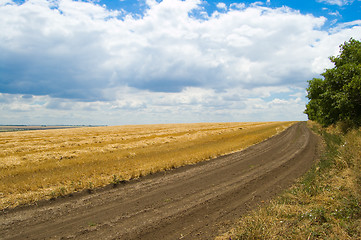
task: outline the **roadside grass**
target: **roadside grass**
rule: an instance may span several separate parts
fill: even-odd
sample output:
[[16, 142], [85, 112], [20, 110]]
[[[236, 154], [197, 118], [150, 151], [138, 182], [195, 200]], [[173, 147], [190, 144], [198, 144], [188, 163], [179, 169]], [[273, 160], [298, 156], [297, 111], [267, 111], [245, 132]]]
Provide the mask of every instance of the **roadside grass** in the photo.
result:
[[39, 200], [54, 198], [87, 189], [90, 193], [96, 188], [111, 184], [115, 186], [128, 180], [154, 173], [214, 158], [218, 156], [240, 150], [264, 140], [282, 131], [295, 122], [260, 122], [258, 123], [216, 123], [149, 125], [141, 125], [110, 127], [100, 127], [21, 132], [0, 132], [0, 209], [12, 208], [21, 204], [28, 204]]
[[314, 123], [309, 122], [310, 127], [323, 138], [325, 147], [319, 161], [307, 174], [288, 190], [267, 205], [244, 216], [239, 222], [238, 226], [217, 239], [225, 239], [229, 240], [244, 239], [361, 239], [361, 129], [351, 131], [344, 135], [338, 128], [328, 129], [322, 129]]

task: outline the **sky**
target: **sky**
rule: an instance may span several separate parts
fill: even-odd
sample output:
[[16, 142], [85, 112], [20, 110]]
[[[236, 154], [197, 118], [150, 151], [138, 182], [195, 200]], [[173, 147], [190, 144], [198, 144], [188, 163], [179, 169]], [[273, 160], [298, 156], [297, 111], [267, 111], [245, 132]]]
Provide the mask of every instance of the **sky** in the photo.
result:
[[319, 76], [325, 69], [334, 67], [328, 58], [339, 54], [339, 45], [352, 38], [361, 41], [361, 0], [264, 0], [260, 1], [204, 0], [94, 0], [90, 1], [54, 0], [32, 0], [22, 1], [0, 0], [0, 124], [49, 125], [109, 125], [171, 123], [269, 121], [308, 120], [303, 112], [307, 103], [307, 81]]

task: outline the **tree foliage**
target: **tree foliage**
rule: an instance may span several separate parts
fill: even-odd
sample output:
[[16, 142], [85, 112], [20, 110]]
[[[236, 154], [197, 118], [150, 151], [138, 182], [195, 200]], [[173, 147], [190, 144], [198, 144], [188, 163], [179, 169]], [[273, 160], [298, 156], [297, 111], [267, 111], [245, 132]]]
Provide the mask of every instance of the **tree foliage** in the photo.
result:
[[307, 82], [310, 84], [307, 89], [309, 102], [306, 106], [305, 112], [310, 120], [316, 121], [326, 126], [340, 122], [347, 122], [357, 126], [361, 126], [361, 42], [351, 38], [351, 39], [340, 46], [340, 55], [330, 57], [330, 60], [334, 63], [334, 67], [322, 73], [323, 78], [315, 78]]

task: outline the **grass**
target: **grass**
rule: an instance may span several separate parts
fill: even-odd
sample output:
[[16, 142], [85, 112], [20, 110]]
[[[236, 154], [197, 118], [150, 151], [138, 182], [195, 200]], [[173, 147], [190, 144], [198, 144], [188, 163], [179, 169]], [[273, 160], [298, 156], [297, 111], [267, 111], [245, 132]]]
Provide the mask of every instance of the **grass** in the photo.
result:
[[349, 131], [345, 136], [336, 128], [325, 130], [310, 122], [311, 127], [323, 137], [325, 145], [320, 161], [296, 184], [276, 199], [272, 200], [268, 205], [252, 212], [240, 219], [238, 226], [217, 239], [329, 239], [361, 239], [361, 141], [361, 129]]
[[240, 150], [271, 137], [294, 123], [292, 122], [262, 122], [258, 123], [209, 123], [189, 124], [141, 125], [110, 127], [77, 128], [39, 131], [13, 132], [0, 132], [0, 209], [12, 208], [21, 204], [28, 204], [43, 199], [50, 199], [86, 189], [90, 192], [96, 188], [111, 184], [116, 185], [125, 181], [161, 171], [175, 168], [189, 164], [193, 164], [225, 154]]

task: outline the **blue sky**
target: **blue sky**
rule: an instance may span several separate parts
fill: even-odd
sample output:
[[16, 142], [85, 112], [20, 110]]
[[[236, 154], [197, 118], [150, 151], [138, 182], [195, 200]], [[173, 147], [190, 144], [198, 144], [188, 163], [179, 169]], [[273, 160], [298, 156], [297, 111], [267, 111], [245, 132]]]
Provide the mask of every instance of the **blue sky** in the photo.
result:
[[306, 120], [303, 111], [307, 102], [306, 95], [307, 80], [320, 76], [324, 69], [332, 67], [328, 57], [339, 53], [339, 45], [351, 38], [361, 40], [361, 0], [326, 0], [294, 1], [266, 0], [262, 1], [150, 0], [97, 1], [39, 0], [20, 1], [0, 0], [0, 101], [0, 124], [104, 124], [109, 125], [157, 123]]
[[[274, 8], [278, 8], [283, 6], [287, 6], [296, 10], [298, 10], [303, 14], [311, 14], [315, 16], [326, 16], [331, 21], [336, 19], [339, 22], [345, 22], [359, 19], [361, 14], [361, 5], [360, 1], [354, 0], [355, 1], [333, 0], [308, 0], [304, 1], [288, 0], [254, 1], [237, 1], [227, 0], [221, 1], [213, 0], [204, 1], [201, 5], [207, 12], [209, 14], [220, 9], [216, 8], [219, 3], [223, 3], [228, 7], [232, 4], [237, 3], [241, 3], [247, 6], [258, 2], [268, 7]], [[147, 8], [145, 1], [125, 0], [111, 1], [113, 0], [102, 0], [97, 3], [104, 4], [108, 9], [119, 10], [124, 10], [130, 13], [134, 13], [142, 15]]]

